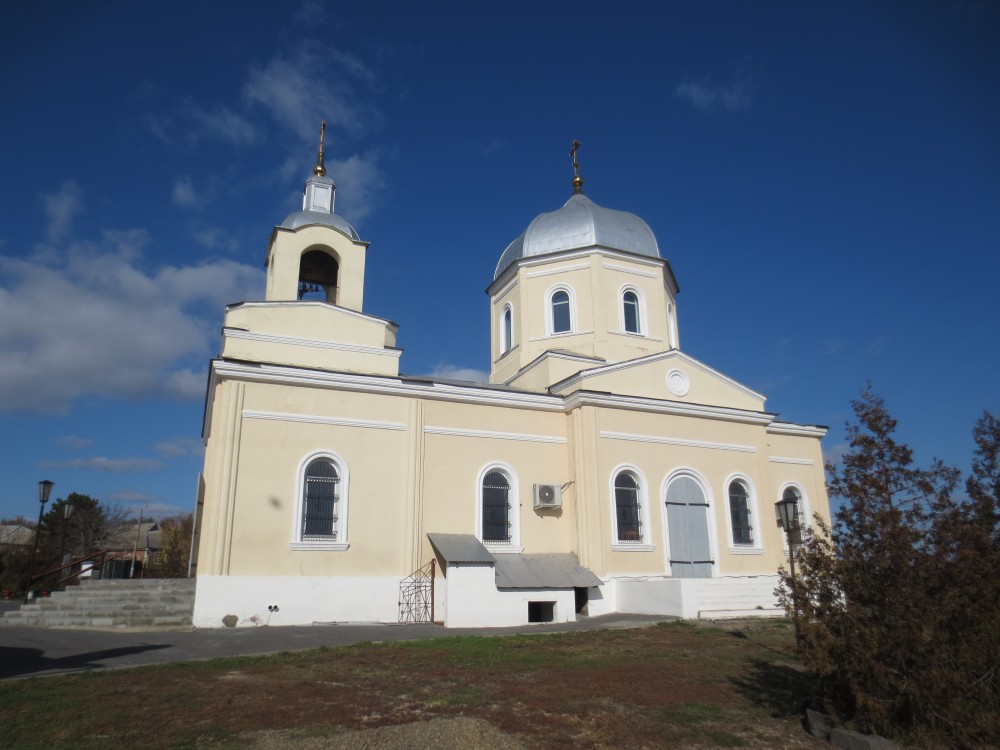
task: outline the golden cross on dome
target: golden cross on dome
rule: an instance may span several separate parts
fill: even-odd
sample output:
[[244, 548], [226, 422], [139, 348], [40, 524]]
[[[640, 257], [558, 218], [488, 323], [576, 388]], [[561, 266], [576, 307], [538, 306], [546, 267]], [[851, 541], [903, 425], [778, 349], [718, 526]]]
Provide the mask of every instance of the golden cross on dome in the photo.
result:
[[578, 193], [582, 193], [582, 189], [583, 181], [579, 174], [578, 150], [581, 145], [580, 140], [574, 140], [572, 143], [570, 155], [571, 154], [574, 171], [574, 177], [573, 182], [574, 190], [574, 194]]
[[326, 124], [325, 119], [321, 123], [320, 139], [317, 165], [314, 169], [314, 174], [320, 176], [324, 176], [327, 174], [324, 161], [324, 140]]

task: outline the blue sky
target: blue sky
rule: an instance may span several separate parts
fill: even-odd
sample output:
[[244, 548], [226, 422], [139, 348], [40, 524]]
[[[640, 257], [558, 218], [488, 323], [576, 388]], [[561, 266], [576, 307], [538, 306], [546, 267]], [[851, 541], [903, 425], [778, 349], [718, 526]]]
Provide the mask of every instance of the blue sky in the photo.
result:
[[403, 372], [460, 376], [488, 370], [488, 285], [498, 256], [536, 214], [560, 207], [571, 193], [570, 142], [578, 138], [585, 193], [600, 205], [635, 212], [650, 224], [682, 287], [678, 307], [682, 350], [768, 396], [768, 407], [784, 419], [832, 427], [824, 449], [837, 456], [851, 401], [870, 378], [922, 462], [934, 456], [967, 468], [973, 423], [985, 408], [1000, 413], [1000, 318], [996, 303], [1000, 259], [1000, 8], [991, 2], [394, 3], [280, 3], [248, 0], [238, 3], [20, 3], [6, 9], [0, 53], [0, 421], [0, 517], [37, 514], [36, 482], [49, 477], [59, 497], [75, 490], [157, 516], [192, 509], [201, 460], [200, 433], [207, 364], [217, 352], [224, 304], [263, 297], [263, 259], [271, 228], [295, 209], [314, 158], [319, 120], [327, 119], [327, 165], [338, 186], [337, 209], [370, 243], [364, 309], [399, 322]]

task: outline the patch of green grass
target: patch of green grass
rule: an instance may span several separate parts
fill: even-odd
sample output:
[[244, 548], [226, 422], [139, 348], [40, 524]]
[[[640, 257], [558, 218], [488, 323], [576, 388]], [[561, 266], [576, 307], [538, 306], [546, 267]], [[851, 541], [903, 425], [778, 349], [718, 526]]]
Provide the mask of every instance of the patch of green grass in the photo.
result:
[[667, 712], [671, 722], [688, 727], [700, 725], [705, 723], [718, 721], [723, 716], [723, 709], [719, 706], [697, 703], [682, 703], [673, 707]]

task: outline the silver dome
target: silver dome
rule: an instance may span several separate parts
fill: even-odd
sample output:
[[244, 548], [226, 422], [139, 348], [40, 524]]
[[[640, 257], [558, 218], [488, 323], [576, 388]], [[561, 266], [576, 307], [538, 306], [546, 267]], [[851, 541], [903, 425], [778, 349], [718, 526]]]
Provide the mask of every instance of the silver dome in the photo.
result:
[[360, 241], [360, 237], [354, 228], [342, 217], [336, 214], [306, 210], [302, 210], [291, 214], [280, 224], [282, 228], [295, 229], [310, 225], [323, 225], [335, 228], [356, 241]]
[[596, 246], [657, 258], [661, 258], [655, 237], [647, 224], [632, 213], [604, 208], [594, 203], [581, 193], [576, 193], [558, 210], [541, 214], [532, 221], [524, 232], [507, 247], [497, 265], [494, 278], [498, 278], [509, 266], [519, 259]]

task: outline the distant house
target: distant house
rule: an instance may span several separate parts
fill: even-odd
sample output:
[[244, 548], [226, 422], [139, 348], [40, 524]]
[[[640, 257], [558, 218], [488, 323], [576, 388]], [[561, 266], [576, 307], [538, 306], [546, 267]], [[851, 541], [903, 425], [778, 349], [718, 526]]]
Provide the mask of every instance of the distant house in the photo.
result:
[[139, 524], [131, 523], [122, 524], [113, 531], [106, 547], [112, 555], [112, 559], [106, 562], [102, 578], [123, 578], [140, 577], [161, 550], [161, 537], [158, 524], [154, 522]]
[[32, 545], [34, 539], [35, 531], [27, 527], [19, 525], [0, 525], [0, 547], [27, 547]]

